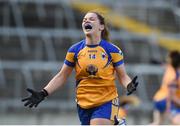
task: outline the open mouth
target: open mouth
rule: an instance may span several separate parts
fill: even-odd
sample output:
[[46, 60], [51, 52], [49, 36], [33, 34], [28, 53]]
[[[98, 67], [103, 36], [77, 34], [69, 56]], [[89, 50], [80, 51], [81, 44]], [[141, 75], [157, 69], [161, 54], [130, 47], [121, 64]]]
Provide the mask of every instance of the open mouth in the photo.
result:
[[91, 30], [92, 28], [93, 27], [89, 24], [85, 24], [84, 27], [86, 30]]

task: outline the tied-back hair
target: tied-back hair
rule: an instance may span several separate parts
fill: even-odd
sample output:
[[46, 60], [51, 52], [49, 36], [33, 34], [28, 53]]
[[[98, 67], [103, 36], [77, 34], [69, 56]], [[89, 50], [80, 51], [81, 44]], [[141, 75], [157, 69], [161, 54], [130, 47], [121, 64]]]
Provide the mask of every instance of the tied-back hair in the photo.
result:
[[171, 51], [169, 54], [169, 58], [170, 56], [172, 66], [176, 69], [179, 67], [180, 67], [180, 52], [175, 50], [176, 51]]
[[87, 12], [90, 13], [95, 13], [97, 16], [99, 20], [101, 25], [104, 25], [104, 30], [102, 30], [101, 34], [101, 38], [109, 42], [110, 40], [108, 27], [104, 16], [99, 12], [95, 10]]

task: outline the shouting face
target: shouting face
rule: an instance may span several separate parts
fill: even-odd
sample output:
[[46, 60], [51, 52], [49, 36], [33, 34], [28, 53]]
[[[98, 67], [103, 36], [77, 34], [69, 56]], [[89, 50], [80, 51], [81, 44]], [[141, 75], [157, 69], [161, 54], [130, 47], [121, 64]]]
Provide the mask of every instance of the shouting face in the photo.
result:
[[83, 19], [82, 23], [82, 27], [85, 35], [101, 35], [102, 30], [104, 29], [104, 25], [100, 24], [100, 22], [97, 15], [95, 14], [97, 13], [87, 13]]

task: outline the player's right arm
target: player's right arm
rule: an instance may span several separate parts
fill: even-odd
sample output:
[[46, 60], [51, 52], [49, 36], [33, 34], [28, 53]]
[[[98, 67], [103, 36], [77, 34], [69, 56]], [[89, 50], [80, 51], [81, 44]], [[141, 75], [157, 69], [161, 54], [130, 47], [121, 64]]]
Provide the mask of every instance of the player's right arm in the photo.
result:
[[24, 104], [24, 106], [27, 106], [31, 108], [33, 107], [37, 107], [39, 103], [45, 99], [45, 97], [46, 97], [51, 94], [58, 89], [64, 84], [71, 73], [75, 65], [74, 56], [75, 55], [74, 50], [75, 50], [73, 46], [72, 48], [69, 49], [66, 55], [66, 57], [63, 65], [61, 69], [50, 81], [41, 91], [36, 91], [32, 89], [27, 89], [28, 92], [32, 95], [26, 98], [22, 99], [22, 102], [26, 102]]
[[48, 93], [49, 95], [53, 93], [54, 91], [58, 89], [64, 84], [71, 73], [72, 73], [73, 67], [68, 66], [65, 64], [64, 63], [61, 69], [53, 78], [44, 88]]
[[40, 91], [36, 91], [32, 89], [27, 89], [28, 92], [32, 95], [26, 98], [22, 99], [22, 102], [26, 102], [24, 104], [24, 106], [30, 107], [28, 108], [37, 107], [39, 103], [43, 101], [45, 98], [46, 97], [62, 86], [65, 82], [71, 73], [73, 69], [74, 68], [69, 66], [65, 64], [64, 64], [61, 69], [52, 79], [44, 88], [44, 89]]

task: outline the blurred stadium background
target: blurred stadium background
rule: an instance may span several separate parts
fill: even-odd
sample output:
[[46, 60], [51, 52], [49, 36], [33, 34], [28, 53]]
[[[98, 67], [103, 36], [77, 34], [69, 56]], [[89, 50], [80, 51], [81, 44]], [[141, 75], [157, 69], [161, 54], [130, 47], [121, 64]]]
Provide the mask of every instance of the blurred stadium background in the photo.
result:
[[[67, 50], [73, 43], [77, 42], [83, 38], [83, 34], [81, 28], [81, 22], [84, 15], [88, 10], [96, 9], [103, 10], [107, 17], [112, 41], [122, 49], [124, 53], [127, 71], [131, 76], [138, 75], [140, 83], [136, 95], [140, 98], [141, 102], [139, 106], [129, 108], [127, 120], [129, 124], [149, 124], [152, 120], [152, 108], [153, 110], [152, 98], [154, 94], [159, 87], [164, 69], [159, 63], [165, 61], [168, 51], [176, 49], [180, 50], [180, 0], [88, 0], [4, 0], [0, 0], [0, 124], [12, 124], [16, 125], [21, 124], [44, 124], [48, 125], [53, 124], [80, 124], [76, 112], [76, 105], [74, 99], [74, 90], [75, 86], [73, 74], [68, 80], [66, 85], [51, 96], [36, 109], [30, 109], [24, 108], [20, 98], [27, 96], [27, 92], [25, 90], [27, 87], [39, 90], [56, 74], [61, 67]], [[121, 95], [125, 92], [122, 87], [118, 86]]]

